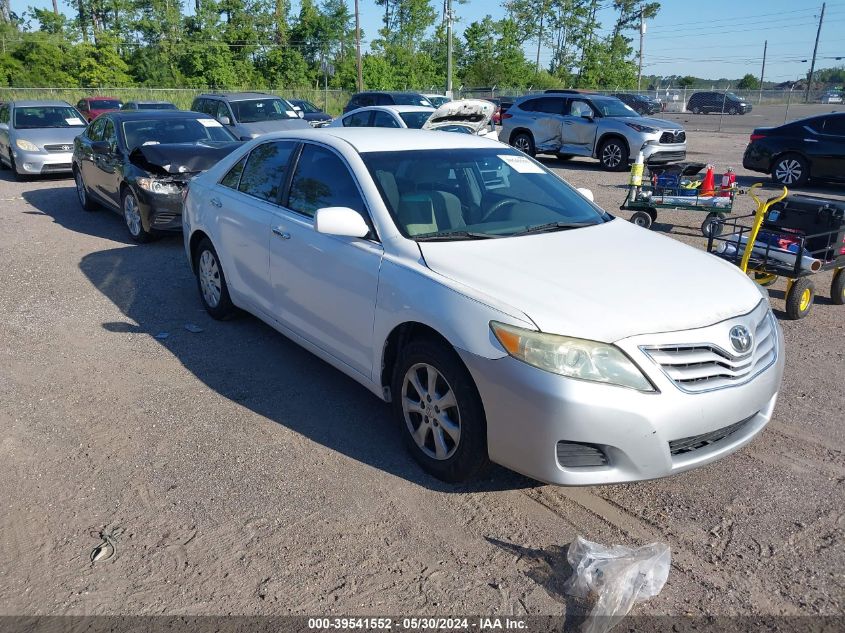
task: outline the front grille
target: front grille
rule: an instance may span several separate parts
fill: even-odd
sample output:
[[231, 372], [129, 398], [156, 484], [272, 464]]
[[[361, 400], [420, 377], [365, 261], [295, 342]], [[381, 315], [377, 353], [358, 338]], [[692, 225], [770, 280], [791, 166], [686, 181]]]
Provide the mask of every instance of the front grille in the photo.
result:
[[702, 449], [715, 443], [725, 439], [738, 432], [755, 417], [754, 415], [726, 427], [713, 431], [699, 435], [683, 438], [669, 442], [670, 453], [674, 456], [681, 455]]
[[674, 144], [681, 143], [685, 142], [686, 138], [685, 131], [681, 130], [676, 131], [667, 131], [662, 133], [659, 140], [659, 143], [664, 144]]
[[55, 163], [51, 164], [43, 164], [41, 171], [42, 174], [54, 172], [67, 171], [71, 170], [71, 163]]
[[597, 447], [590, 445], [562, 441], [557, 443], [557, 460], [561, 466], [571, 468], [600, 467], [607, 466], [608, 462], [607, 458], [603, 451]]
[[73, 143], [67, 144], [58, 144], [44, 145], [44, 149], [49, 152], [73, 152]]
[[[777, 335], [773, 314], [765, 307], [762, 316], [758, 316], [752, 331], [753, 335], [752, 349], [745, 354], [735, 355], [714, 344], [704, 343], [684, 345], [664, 345], [657, 347], [645, 347], [641, 348], [654, 362], [658, 364], [665, 375], [681, 390], [690, 393], [697, 393], [744, 384], [774, 363], [777, 356]], [[731, 324], [725, 324], [729, 330]]]

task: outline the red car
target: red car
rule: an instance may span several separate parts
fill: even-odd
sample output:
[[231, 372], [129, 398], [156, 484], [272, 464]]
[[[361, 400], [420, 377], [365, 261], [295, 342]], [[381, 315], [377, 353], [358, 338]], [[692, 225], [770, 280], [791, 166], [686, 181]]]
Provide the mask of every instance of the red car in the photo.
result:
[[85, 97], [79, 101], [76, 106], [78, 110], [82, 113], [89, 122], [104, 112], [119, 110], [123, 105], [121, 100], [113, 97], [101, 96]]

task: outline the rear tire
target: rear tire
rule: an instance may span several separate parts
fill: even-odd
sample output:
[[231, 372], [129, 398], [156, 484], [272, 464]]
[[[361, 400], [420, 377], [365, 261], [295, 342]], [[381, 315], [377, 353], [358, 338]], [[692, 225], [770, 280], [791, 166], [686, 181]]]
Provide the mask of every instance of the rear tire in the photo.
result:
[[815, 288], [813, 283], [808, 277], [804, 277], [795, 280], [792, 284], [786, 298], [786, 313], [788, 318], [792, 320], [797, 320], [806, 317], [810, 312], [812, 308], [815, 295]]
[[96, 204], [91, 199], [79, 169], [74, 169], [73, 173], [78, 199], [83, 210], [89, 212], [96, 210]]
[[845, 305], [845, 269], [839, 269], [834, 274], [831, 284], [831, 294], [830, 294], [832, 303], [839, 305]]
[[511, 137], [511, 145], [526, 154], [532, 157], [536, 156], [536, 150], [533, 137], [530, 133], [524, 132], [520, 132]]
[[557, 154], [556, 155], [557, 159], [563, 161], [567, 161], [573, 158], [575, 156], [571, 154], [563, 154], [559, 153]]
[[621, 171], [627, 169], [628, 165], [629, 153], [627, 146], [624, 141], [616, 138], [610, 138], [602, 143], [598, 154], [600, 163], [603, 169], [607, 171]]
[[225, 276], [218, 256], [210, 240], [204, 238], [197, 247], [194, 256], [194, 268], [196, 275], [198, 288], [201, 300], [206, 310], [211, 317], [217, 320], [224, 320], [234, 315], [237, 310], [231, 300]]
[[701, 109], [697, 106], [696, 106], [692, 108], [691, 107], [691, 112], [696, 115], [701, 113]]
[[790, 186], [801, 186], [805, 184], [809, 177], [809, 165], [806, 159], [798, 154], [785, 154], [777, 159], [773, 165], [771, 171], [772, 180], [778, 184]]
[[490, 464], [487, 451], [486, 419], [480, 397], [469, 373], [455, 352], [443, 342], [430, 338], [413, 340], [401, 349], [393, 374], [391, 388], [393, 396], [392, 405], [394, 416], [402, 431], [405, 442], [412, 456], [426, 472], [443, 481], [454, 483], [463, 482], [478, 477]]

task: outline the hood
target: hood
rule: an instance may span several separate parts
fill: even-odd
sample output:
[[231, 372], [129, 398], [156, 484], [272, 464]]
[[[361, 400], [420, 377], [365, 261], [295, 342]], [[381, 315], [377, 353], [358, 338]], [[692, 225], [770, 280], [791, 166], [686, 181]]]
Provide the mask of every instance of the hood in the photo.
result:
[[422, 129], [429, 130], [436, 130], [442, 127], [457, 124], [469, 127], [476, 133], [489, 126], [492, 117], [496, 110], [496, 106], [489, 101], [481, 100], [466, 99], [464, 100], [452, 101], [445, 103], [437, 109], [424, 124]]
[[92, 119], [95, 118], [101, 114], [110, 112], [114, 112], [119, 111], [119, 108], [108, 108], [104, 109], [89, 109], [88, 114]]
[[674, 130], [683, 129], [683, 126], [679, 123], [667, 120], [649, 117], [638, 117], [634, 122], [639, 124], [664, 130], [669, 129]]
[[614, 342], [634, 335], [681, 330], [706, 326], [751, 311], [762, 298], [753, 282], [727, 261], [618, 219], [597, 226], [521, 237], [453, 242], [420, 242], [419, 246], [429, 269], [507, 303], [533, 320], [541, 331], [606, 342]]
[[165, 174], [176, 174], [195, 173], [205, 171], [242, 144], [241, 142], [231, 142], [227, 143], [201, 144], [184, 143], [178, 144], [153, 144], [140, 146], [131, 152], [129, 158], [133, 164], [152, 173]]
[[295, 129], [311, 129], [310, 124], [302, 118], [296, 117], [296, 118], [267, 121], [263, 121], [251, 123], [240, 123], [239, 126], [249, 133], [261, 135], [279, 131]]
[[86, 127], [78, 126], [80, 127], [62, 128], [52, 128], [22, 129], [14, 131], [14, 138], [27, 140], [40, 147], [47, 145], [68, 145], [72, 147], [67, 151], [72, 151], [73, 147], [74, 139], [84, 131]]

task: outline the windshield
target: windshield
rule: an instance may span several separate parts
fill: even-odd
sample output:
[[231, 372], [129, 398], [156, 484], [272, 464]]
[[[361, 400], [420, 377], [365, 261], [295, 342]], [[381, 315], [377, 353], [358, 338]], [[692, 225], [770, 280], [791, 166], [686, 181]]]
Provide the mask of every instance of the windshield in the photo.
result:
[[171, 103], [140, 103], [136, 106], [141, 110], [175, 110], [177, 109], [175, 105]]
[[117, 100], [97, 99], [89, 101], [89, 108], [95, 110], [120, 109], [121, 105], [121, 101]]
[[41, 107], [15, 107], [14, 112], [14, 128], [19, 129], [64, 128], [81, 128], [87, 125], [82, 116], [75, 108], [68, 106], [43, 106]]
[[402, 112], [398, 113], [408, 128], [416, 129], [420, 129], [431, 116], [432, 112], [421, 111], [419, 112]]
[[617, 99], [594, 99], [593, 106], [605, 117], [639, 117], [640, 115], [630, 107]]
[[269, 98], [265, 99], [258, 99], [243, 101], [238, 101], [230, 102], [230, 105], [238, 122], [243, 123], [250, 123], [274, 120], [294, 119], [299, 118], [295, 113], [289, 114], [290, 109], [287, 103], [281, 99], [277, 98]]
[[555, 230], [602, 223], [612, 218], [585, 199], [573, 188], [537, 162], [512, 149], [503, 146], [499, 148], [448, 149], [364, 153], [362, 158], [379, 189], [387, 207], [402, 234], [415, 240], [438, 239], [474, 239], [512, 236], [535, 230]]
[[412, 93], [395, 93], [392, 95], [395, 105], [412, 105], [428, 107], [433, 107], [433, 104], [425, 97], [421, 95]]
[[295, 101], [291, 103], [293, 103], [301, 108], [304, 112], [309, 113], [318, 113], [322, 112], [317, 106], [312, 103], [308, 101]]
[[127, 148], [130, 152], [139, 146], [164, 143], [229, 142], [238, 140], [217, 121], [211, 118], [177, 118], [171, 119], [136, 120], [124, 121], [122, 125]]

